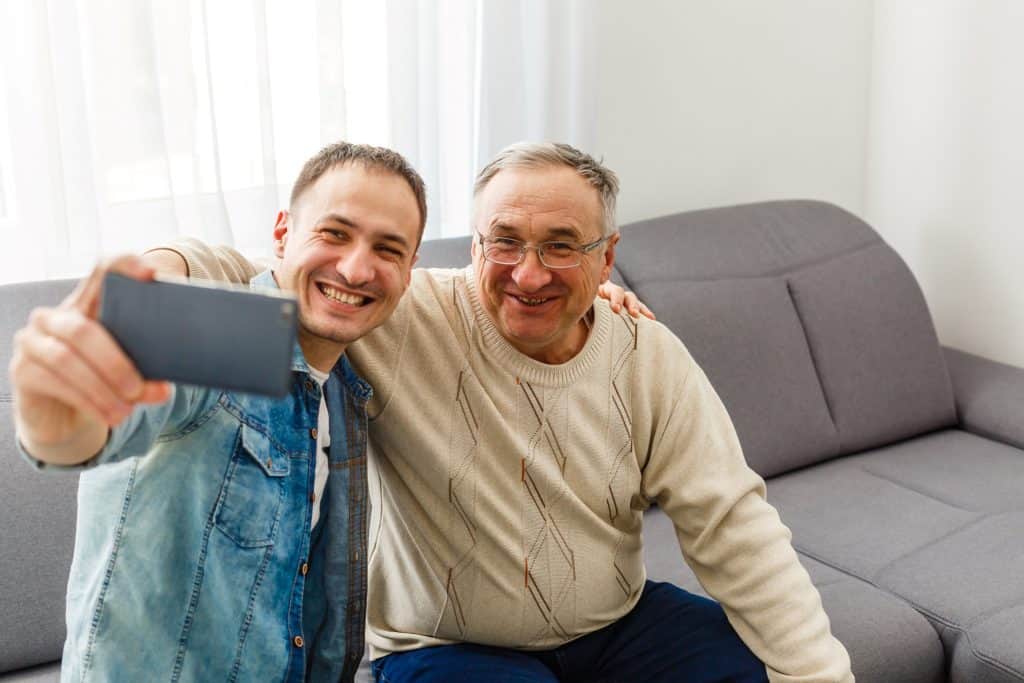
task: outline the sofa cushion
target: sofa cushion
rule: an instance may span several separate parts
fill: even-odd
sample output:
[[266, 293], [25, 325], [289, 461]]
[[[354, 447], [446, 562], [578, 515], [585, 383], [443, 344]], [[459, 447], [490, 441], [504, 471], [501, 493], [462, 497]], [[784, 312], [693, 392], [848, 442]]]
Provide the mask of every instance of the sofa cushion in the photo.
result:
[[[877, 580], [880, 585], [902, 596], [941, 623], [963, 631], [1003, 611], [1009, 606], [1024, 604], [1024, 509], [985, 517], [899, 559], [880, 573]], [[1017, 629], [1018, 643], [1024, 643], [1024, 622]]]
[[8, 673], [0, 674], [0, 680], [4, 683], [60, 683], [60, 665], [58, 661], [54, 663], [28, 669], [23, 669]]
[[880, 585], [906, 598], [931, 619], [941, 629], [947, 650], [952, 653], [951, 679], [983, 683], [1024, 680], [1024, 574], [1024, 545], [1021, 541], [1024, 524], [1024, 509], [985, 517], [976, 523], [913, 553], [893, 564], [879, 578]]
[[624, 277], [634, 287], [656, 281], [711, 280], [778, 275], [837, 254], [845, 253], [880, 239], [873, 229], [857, 217], [833, 205], [815, 201], [791, 200], [724, 207], [682, 213], [636, 222], [622, 227], [622, 238], [617, 249], [617, 263]]
[[984, 683], [1008, 680], [1024, 681], [1024, 609], [1024, 545], [1020, 542], [1024, 521], [1024, 498], [1019, 494], [1024, 477], [1024, 456], [1019, 449], [959, 430], [946, 430], [785, 475], [769, 482], [769, 497], [793, 532], [795, 545], [800, 551], [904, 599], [927, 617], [940, 632], [952, 661], [951, 679]]
[[[905, 602], [867, 583], [846, 575], [808, 557], [801, 557], [802, 561], [819, 591], [834, 634], [849, 651], [854, 674], [861, 683], [937, 683], [943, 680], [944, 662], [942, 647], [937, 633], [927, 620]], [[694, 575], [683, 561], [671, 521], [659, 509], [652, 509], [644, 517], [644, 553], [649, 579], [669, 581], [694, 593], [706, 595]]]
[[1018, 449], [958, 430], [947, 430], [775, 478], [769, 483], [768, 496], [794, 534], [794, 543], [801, 551], [866, 580], [887, 586], [883, 581], [893, 567], [966, 528], [978, 526], [985, 518], [1024, 509], [1020, 494], [1020, 483], [1024, 478], [1024, 457]]
[[638, 285], [635, 292], [656, 312], [660, 320], [677, 333], [706, 374], [727, 407], [738, 434], [748, 463], [765, 478], [838, 454], [839, 439], [829, 414], [807, 344], [783, 278], [751, 278], [675, 283], [659, 281]]
[[833, 419], [838, 429], [841, 453], [852, 453], [957, 423], [951, 383], [927, 306], [913, 275], [895, 252], [882, 242], [794, 272], [789, 279], [794, 301], [803, 325]]
[[[5, 474], [0, 479], [0, 499], [4, 506], [3, 523], [0, 527], [0, 626], [0, 671], [15, 669], [60, 659], [65, 633], [64, 610], [67, 579], [73, 549], [76, 509], [77, 475], [65, 473], [39, 473], [22, 461], [15, 448], [9, 377], [6, 371], [0, 374], [0, 460], [4, 465]], [[0, 286], [0, 324], [8, 337], [25, 324], [31, 308], [46, 303], [56, 305], [74, 286], [70, 280]], [[0, 344], [0, 362], [5, 370], [10, 360], [10, 344]]]
[[953, 656], [950, 671], [950, 680], [992, 683], [1019, 683], [1024, 680], [1024, 632], [1024, 604], [1007, 606], [1003, 609], [970, 626], [966, 634], [959, 634], [952, 649]]

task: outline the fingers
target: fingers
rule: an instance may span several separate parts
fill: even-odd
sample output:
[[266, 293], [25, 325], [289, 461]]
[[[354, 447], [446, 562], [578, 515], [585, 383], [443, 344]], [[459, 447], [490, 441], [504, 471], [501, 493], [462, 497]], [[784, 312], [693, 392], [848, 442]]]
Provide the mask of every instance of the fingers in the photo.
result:
[[625, 295], [625, 289], [610, 281], [605, 281], [598, 287], [598, 296], [609, 301], [609, 306], [613, 312], [617, 313], [621, 311], [622, 306]]
[[114, 414], [108, 414], [86, 395], [47, 365], [39, 363], [31, 356], [23, 352], [15, 352], [9, 368], [13, 386], [15, 390], [16, 420], [31, 429], [34, 439], [44, 441], [59, 441], [76, 429], [82, 415], [100, 424], [117, 424]]
[[91, 319], [97, 317], [103, 279], [108, 272], [115, 272], [126, 276], [145, 281], [152, 280], [155, 274], [154, 269], [143, 261], [141, 257], [134, 255], [124, 255], [99, 263], [87, 277], [83, 279], [63, 303], [61, 307], [72, 307]]
[[640, 301], [634, 293], [630, 292], [625, 292], [624, 299], [624, 304], [631, 317], [638, 318], [642, 315], [652, 320], [656, 319], [654, 313], [644, 304]]
[[132, 362], [105, 328], [100, 324], [76, 311], [58, 309], [35, 312], [31, 318], [33, 327], [42, 335], [49, 336], [62, 343], [67, 352], [73, 356], [72, 360], [86, 364], [94, 375], [122, 402], [129, 403], [136, 401], [143, 391], [143, 379]]
[[[26, 368], [12, 379], [19, 390], [41, 397], [46, 396], [65, 402], [68, 406], [94, 416], [109, 425], [119, 424], [132, 411], [132, 400], [123, 394], [134, 379], [135, 384], [134, 396], [142, 393], [142, 382], [128, 361], [127, 366], [135, 376], [125, 380], [112, 367], [124, 368], [126, 359], [115, 359], [121, 353], [114, 347], [113, 352], [96, 343], [97, 333], [89, 327], [100, 327], [94, 323], [87, 325], [75, 325], [61, 318], [74, 315], [90, 323], [79, 312], [59, 311], [34, 313], [30, 326], [19, 332], [16, 341], [18, 352]], [[71, 330], [77, 331], [79, 336], [63, 337]], [[111, 366], [103, 366], [103, 359], [110, 359]]]

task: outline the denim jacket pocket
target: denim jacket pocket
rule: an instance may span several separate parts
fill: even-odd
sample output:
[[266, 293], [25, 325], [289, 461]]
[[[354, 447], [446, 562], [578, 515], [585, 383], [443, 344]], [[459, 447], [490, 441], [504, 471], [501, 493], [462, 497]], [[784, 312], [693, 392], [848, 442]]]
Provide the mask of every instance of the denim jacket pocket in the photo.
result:
[[215, 517], [216, 526], [241, 547], [252, 548], [272, 545], [275, 539], [286, 491], [286, 477], [289, 472], [288, 456], [266, 434], [243, 422], [223, 484]]

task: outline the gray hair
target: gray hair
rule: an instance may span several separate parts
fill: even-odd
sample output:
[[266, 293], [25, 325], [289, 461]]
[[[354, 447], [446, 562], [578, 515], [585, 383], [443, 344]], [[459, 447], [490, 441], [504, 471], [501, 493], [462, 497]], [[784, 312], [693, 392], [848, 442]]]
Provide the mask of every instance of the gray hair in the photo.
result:
[[474, 204], [488, 183], [502, 170], [512, 168], [555, 166], [566, 166], [573, 169], [598, 192], [602, 208], [602, 238], [616, 233], [618, 229], [615, 217], [619, 181], [615, 173], [593, 157], [567, 144], [546, 142], [542, 143], [518, 142], [506, 147], [478, 173], [473, 192]]

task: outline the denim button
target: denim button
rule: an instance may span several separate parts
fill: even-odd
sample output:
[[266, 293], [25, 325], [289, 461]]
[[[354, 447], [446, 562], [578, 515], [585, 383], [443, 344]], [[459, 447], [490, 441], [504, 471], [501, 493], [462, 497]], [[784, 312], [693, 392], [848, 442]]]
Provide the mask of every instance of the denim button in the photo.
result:
[[300, 569], [302, 576], [306, 576], [308, 572], [309, 567], [308, 563], [303, 562]]
[[306, 380], [305, 384], [305, 388], [309, 391], [313, 391], [313, 382], [310, 380]]
[[310, 434], [313, 439], [316, 439], [318, 434], [318, 430], [315, 428], [310, 429]]
[[302, 648], [304, 644], [304, 639], [300, 636], [295, 636], [293, 639], [293, 644], [298, 648]]

